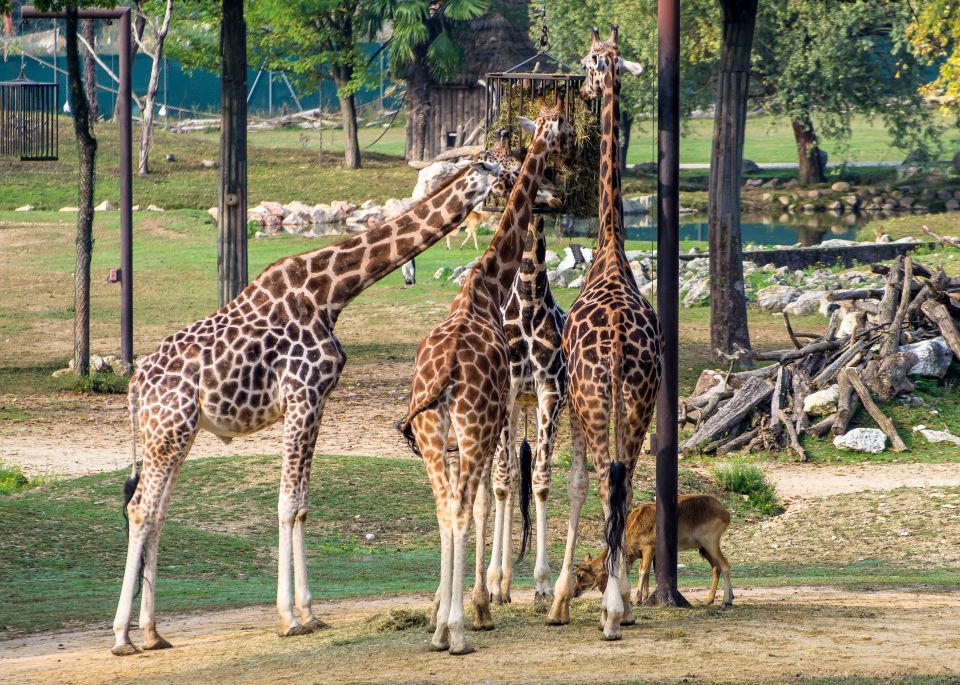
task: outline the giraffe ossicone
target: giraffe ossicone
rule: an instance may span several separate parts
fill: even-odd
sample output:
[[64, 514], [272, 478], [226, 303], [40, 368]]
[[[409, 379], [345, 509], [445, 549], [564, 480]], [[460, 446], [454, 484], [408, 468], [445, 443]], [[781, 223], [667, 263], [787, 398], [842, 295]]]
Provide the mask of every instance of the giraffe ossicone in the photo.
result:
[[[500, 171], [497, 164], [482, 161], [468, 163], [444, 185], [403, 214], [372, 229], [328, 247], [280, 260], [262, 272], [239, 296], [213, 314], [164, 339], [155, 352], [144, 359], [131, 379], [129, 393], [133, 446], [133, 464], [125, 510], [129, 518], [127, 557], [119, 603], [113, 626], [115, 637], [114, 654], [125, 655], [138, 652], [130, 639], [130, 620], [139, 576], [143, 578], [139, 624], [145, 636], [145, 650], [170, 646], [157, 632], [154, 607], [158, 541], [176, 478], [200, 428], [226, 439], [250, 434], [282, 419], [284, 451], [278, 509], [279, 527], [277, 603], [281, 635], [300, 635], [324, 626], [314, 615], [307, 575], [305, 525], [308, 509], [308, 483], [316, 439], [326, 399], [336, 385], [347, 357], [332, 330], [342, 309], [362, 291], [432, 245], [460, 223], [473, 206], [485, 199]], [[142, 469], [137, 470], [136, 444], [138, 436], [143, 447]]]

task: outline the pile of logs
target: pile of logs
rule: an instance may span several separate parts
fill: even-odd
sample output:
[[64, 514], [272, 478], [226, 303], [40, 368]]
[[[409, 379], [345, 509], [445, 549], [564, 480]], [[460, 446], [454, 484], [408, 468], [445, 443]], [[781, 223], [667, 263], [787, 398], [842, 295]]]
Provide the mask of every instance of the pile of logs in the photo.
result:
[[[941, 269], [934, 271], [906, 257], [899, 258], [893, 266], [872, 265], [873, 272], [886, 275], [885, 288], [838, 291], [825, 296], [837, 305], [822, 335], [794, 332], [787, 314], [782, 315], [794, 349], [751, 354], [753, 360], [775, 362], [746, 372], [732, 373], [734, 357], [727, 372], [704, 371], [692, 397], [680, 399], [680, 428], [692, 424], [694, 433], [682, 446], [682, 450], [721, 454], [737, 451], [777, 451], [788, 447], [802, 462], [808, 459], [800, 441], [803, 435], [843, 435], [860, 404], [889, 438], [895, 451], [907, 450], [894, 424], [874, 400], [886, 401], [915, 389], [907, 375], [919, 360], [914, 352], [900, 350], [900, 346], [942, 336], [953, 353], [960, 359], [960, 277], [950, 277]], [[803, 408], [807, 396], [836, 384], [839, 392], [836, 410], [825, 417], [810, 417]]]

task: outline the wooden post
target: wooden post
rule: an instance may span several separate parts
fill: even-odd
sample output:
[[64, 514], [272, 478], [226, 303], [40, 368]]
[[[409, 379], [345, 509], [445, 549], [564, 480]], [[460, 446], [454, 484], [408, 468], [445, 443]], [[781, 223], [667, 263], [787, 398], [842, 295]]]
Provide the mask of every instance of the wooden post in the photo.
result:
[[248, 283], [247, 251], [247, 111], [246, 97], [247, 79], [246, 31], [242, 0], [224, 0], [220, 39], [220, 49], [222, 61], [221, 100], [220, 170], [218, 252], [218, 305], [223, 306], [236, 297]]

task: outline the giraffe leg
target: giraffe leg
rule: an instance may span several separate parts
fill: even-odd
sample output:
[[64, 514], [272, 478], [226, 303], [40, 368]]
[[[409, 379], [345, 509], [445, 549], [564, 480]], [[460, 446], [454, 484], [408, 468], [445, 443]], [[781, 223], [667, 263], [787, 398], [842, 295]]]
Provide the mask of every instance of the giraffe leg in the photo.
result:
[[546, 601], [553, 598], [553, 590], [550, 581], [550, 570], [547, 546], [547, 503], [549, 494], [551, 477], [551, 461], [553, 445], [562, 404], [561, 398], [554, 394], [541, 391], [538, 395], [538, 405], [537, 420], [538, 440], [532, 479], [536, 510], [536, 560], [534, 569], [535, 591], [535, 601]]
[[[506, 415], [510, 419], [503, 424], [492, 468], [492, 479], [496, 505], [491, 561], [487, 571], [487, 586], [494, 601], [498, 604], [510, 601], [510, 588], [512, 572], [512, 503], [516, 477], [515, 440], [516, 423], [519, 417], [515, 402], [510, 401]], [[511, 388], [509, 401], [516, 397], [515, 388]]]
[[452, 527], [449, 515], [449, 495], [445, 494], [437, 504], [437, 515], [440, 528], [441, 544], [440, 554], [441, 560], [440, 570], [441, 578], [440, 585], [437, 592], [438, 596], [436, 626], [430, 646], [430, 651], [447, 651], [450, 646], [450, 634], [448, 622], [450, 613], [452, 585], [453, 547]]
[[494, 626], [490, 610], [490, 595], [486, 586], [485, 568], [484, 564], [486, 550], [485, 541], [486, 526], [490, 508], [490, 488], [491, 470], [488, 465], [480, 481], [473, 507], [474, 525], [476, 536], [475, 563], [475, 579], [473, 591], [474, 617], [472, 630], [492, 630]]
[[307, 575], [304, 524], [307, 516], [309, 475], [322, 408], [308, 402], [308, 392], [299, 392], [288, 397], [284, 423], [284, 462], [281, 472], [281, 483], [278, 507], [279, 530], [277, 607], [280, 618], [278, 633], [284, 637], [307, 634], [326, 625], [314, 618], [311, 605], [312, 601]]
[[166, 504], [171, 494], [176, 472], [188, 452], [196, 431], [196, 413], [192, 417], [173, 426], [166, 425], [162, 419], [171, 420], [169, 416], [163, 417], [155, 425], [166, 426], [143, 432], [145, 454], [136, 491], [126, 508], [128, 519], [128, 534], [127, 557], [119, 602], [113, 625], [115, 644], [111, 651], [115, 656], [135, 655], [139, 650], [131, 642], [129, 634], [132, 611], [138, 583], [142, 585], [140, 624], [146, 639], [145, 648], [158, 649], [170, 645], [156, 633], [154, 612], [157, 550]]
[[573, 457], [568, 479], [569, 517], [567, 538], [563, 565], [554, 587], [554, 599], [546, 621], [547, 625], [564, 625], [569, 623], [569, 604], [573, 594], [573, 578], [574, 558], [581, 510], [587, 494], [588, 486], [588, 478], [586, 470], [586, 444], [582, 427], [573, 412], [570, 411], [570, 423]]

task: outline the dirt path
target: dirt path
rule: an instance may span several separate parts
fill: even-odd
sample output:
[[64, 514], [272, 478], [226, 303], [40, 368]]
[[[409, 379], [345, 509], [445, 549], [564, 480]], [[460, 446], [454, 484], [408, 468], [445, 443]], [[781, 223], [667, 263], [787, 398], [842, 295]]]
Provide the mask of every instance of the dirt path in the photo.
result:
[[834, 466], [825, 466], [809, 464], [778, 464], [764, 467], [768, 475], [776, 485], [778, 493], [787, 501], [808, 499], [867, 491], [896, 489], [902, 487], [919, 488], [953, 486], [960, 486], [960, 462], [941, 464], [912, 463], [898, 464], [865, 464]]
[[699, 608], [683, 613], [643, 609], [636, 627], [626, 628], [622, 642], [602, 643], [596, 629], [598, 603], [596, 595], [575, 603], [570, 626], [559, 629], [544, 628], [541, 615], [522, 602], [494, 610], [497, 631], [468, 635], [477, 652], [463, 659], [427, 652], [428, 634], [423, 628], [377, 634], [368, 621], [390, 609], [427, 610], [428, 595], [322, 603], [321, 614], [333, 628], [304, 638], [281, 640], [274, 635], [275, 608], [262, 607], [162, 618], [163, 632], [177, 647], [121, 660], [110, 655], [111, 631], [107, 628], [73, 630], [0, 642], [0, 682], [21, 684], [54, 682], [82, 684], [126, 682], [179, 683], [212, 681], [250, 683], [308, 682], [337, 683], [386, 681], [463, 683], [484, 682], [599, 682], [675, 680], [769, 682], [793, 681], [802, 676], [928, 674], [960, 678], [960, 594], [893, 592], [853, 593], [829, 588], [738, 588], [738, 606], [730, 610]]

